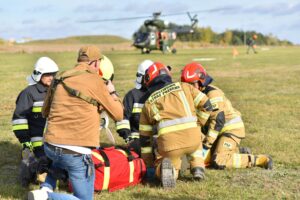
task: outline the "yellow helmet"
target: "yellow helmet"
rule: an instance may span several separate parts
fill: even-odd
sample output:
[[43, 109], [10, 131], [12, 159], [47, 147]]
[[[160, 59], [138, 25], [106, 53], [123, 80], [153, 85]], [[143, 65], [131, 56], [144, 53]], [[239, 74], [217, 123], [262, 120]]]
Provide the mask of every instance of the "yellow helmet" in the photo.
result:
[[103, 56], [103, 59], [101, 59], [99, 70], [99, 74], [103, 79], [107, 81], [110, 80], [112, 81], [114, 77], [114, 67], [112, 63], [109, 58], [108, 58], [105, 56]]

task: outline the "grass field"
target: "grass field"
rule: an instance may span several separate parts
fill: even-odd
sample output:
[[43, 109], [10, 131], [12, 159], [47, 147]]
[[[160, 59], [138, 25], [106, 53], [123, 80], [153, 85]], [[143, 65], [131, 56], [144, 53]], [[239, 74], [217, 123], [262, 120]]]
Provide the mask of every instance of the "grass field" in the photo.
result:
[[[207, 69], [208, 73], [214, 77], [216, 85], [223, 89], [227, 96], [232, 102], [235, 108], [242, 112], [246, 128], [246, 139], [242, 141], [242, 146], [249, 146], [255, 154], [264, 153], [270, 154], [274, 161], [274, 169], [269, 171], [258, 168], [235, 170], [206, 170], [206, 180], [202, 182], [192, 182], [189, 175], [177, 181], [176, 189], [165, 191], [158, 187], [143, 186], [143, 185], [112, 193], [104, 192], [96, 195], [96, 199], [148, 199], [174, 200], [189, 199], [300, 199], [300, 132], [300, 75], [300, 47], [272, 47], [268, 49], [261, 49], [258, 54], [245, 55], [245, 49], [241, 47], [238, 48], [240, 55], [233, 59], [231, 54], [232, 48], [206, 48], [191, 50], [179, 50], [177, 55], [163, 55], [158, 52], [148, 55], [140, 55], [138, 51], [118, 51], [104, 52], [113, 62], [115, 66], [115, 85], [121, 97], [134, 86], [133, 82], [138, 63], [145, 59], [152, 59], [173, 66], [173, 80], [179, 80], [179, 74], [183, 65], [195, 59], [208, 58], [216, 58], [211, 61], [200, 61]], [[34, 63], [38, 57], [46, 55], [54, 59], [62, 69], [70, 69], [75, 63], [77, 52], [55, 53], [0, 53], [0, 93], [1, 97], [0, 116], [0, 199], [24, 199], [28, 190], [38, 187], [33, 185], [27, 190], [20, 187], [17, 180], [20, 157], [20, 146], [11, 130], [10, 123], [15, 101], [18, 94], [26, 85], [25, 77], [31, 73]], [[122, 143], [120, 138], [117, 142]]]

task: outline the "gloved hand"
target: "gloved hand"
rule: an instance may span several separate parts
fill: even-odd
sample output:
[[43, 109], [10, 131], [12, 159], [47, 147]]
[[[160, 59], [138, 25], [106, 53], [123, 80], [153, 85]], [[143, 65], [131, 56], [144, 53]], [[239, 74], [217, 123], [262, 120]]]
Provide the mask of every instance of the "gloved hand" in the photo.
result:
[[40, 158], [44, 156], [45, 156], [43, 144], [42, 146], [38, 146], [33, 148], [33, 152], [36, 158]]
[[125, 142], [126, 143], [130, 142], [131, 138], [129, 138], [130, 132], [130, 130], [125, 128], [123, 128], [117, 131], [119, 135], [119, 136], [123, 138]]
[[[139, 156], [140, 158], [141, 156], [141, 149], [140, 140], [136, 138], [132, 139], [130, 139], [129, 143], [128, 141], [128, 147], [129, 149], [133, 149], [133, 151], [137, 153]], [[128, 137], [130, 138], [132, 137]]]

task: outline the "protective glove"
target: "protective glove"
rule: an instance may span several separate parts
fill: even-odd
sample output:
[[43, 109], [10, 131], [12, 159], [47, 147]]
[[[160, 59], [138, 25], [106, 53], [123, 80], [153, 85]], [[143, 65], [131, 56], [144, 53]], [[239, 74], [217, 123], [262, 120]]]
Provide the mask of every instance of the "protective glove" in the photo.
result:
[[43, 144], [42, 146], [38, 146], [33, 148], [33, 152], [36, 158], [40, 158], [44, 156], [45, 156]]
[[49, 171], [49, 167], [50, 167], [52, 161], [46, 156], [45, 155], [38, 158], [37, 173], [41, 174], [43, 173], [47, 173]]
[[[140, 158], [141, 156], [141, 149], [140, 140], [136, 138], [132, 139], [130, 139], [129, 143], [128, 141], [128, 148], [131, 149], [139, 155]], [[128, 137], [130, 138], [132, 137]]]
[[130, 134], [130, 130], [125, 128], [121, 128], [123, 129], [120, 129], [117, 131], [120, 137], [122, 137], [124, 139], [125, 143], [129, 143], [131, 140], [130, 136], [129, 138]]

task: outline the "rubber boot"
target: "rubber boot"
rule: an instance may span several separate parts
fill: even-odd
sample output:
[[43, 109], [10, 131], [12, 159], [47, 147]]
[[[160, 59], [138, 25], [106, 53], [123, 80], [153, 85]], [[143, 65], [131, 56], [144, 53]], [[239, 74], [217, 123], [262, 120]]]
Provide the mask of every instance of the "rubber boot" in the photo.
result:
[[273, 167], [273, 163], [272, 158], [268, 155], [259, 155], [255, 156], [255, 166], [261, 167], [266, 169], [271, 170]]
[[205, 172], [204, 168], [200, 167], [195, 167], [191, 169], [191, 174], [192, 174], [194, 179], [197, 180], [203, 180], [205, 177], [204, 170]]
[[176, 184], [175, 175], [175, 170], [172, 164], [170, 159], [169, 158], [165, 158], [162, 160], [161, 167], [161, 182], [164, 189], [174, 188]]

